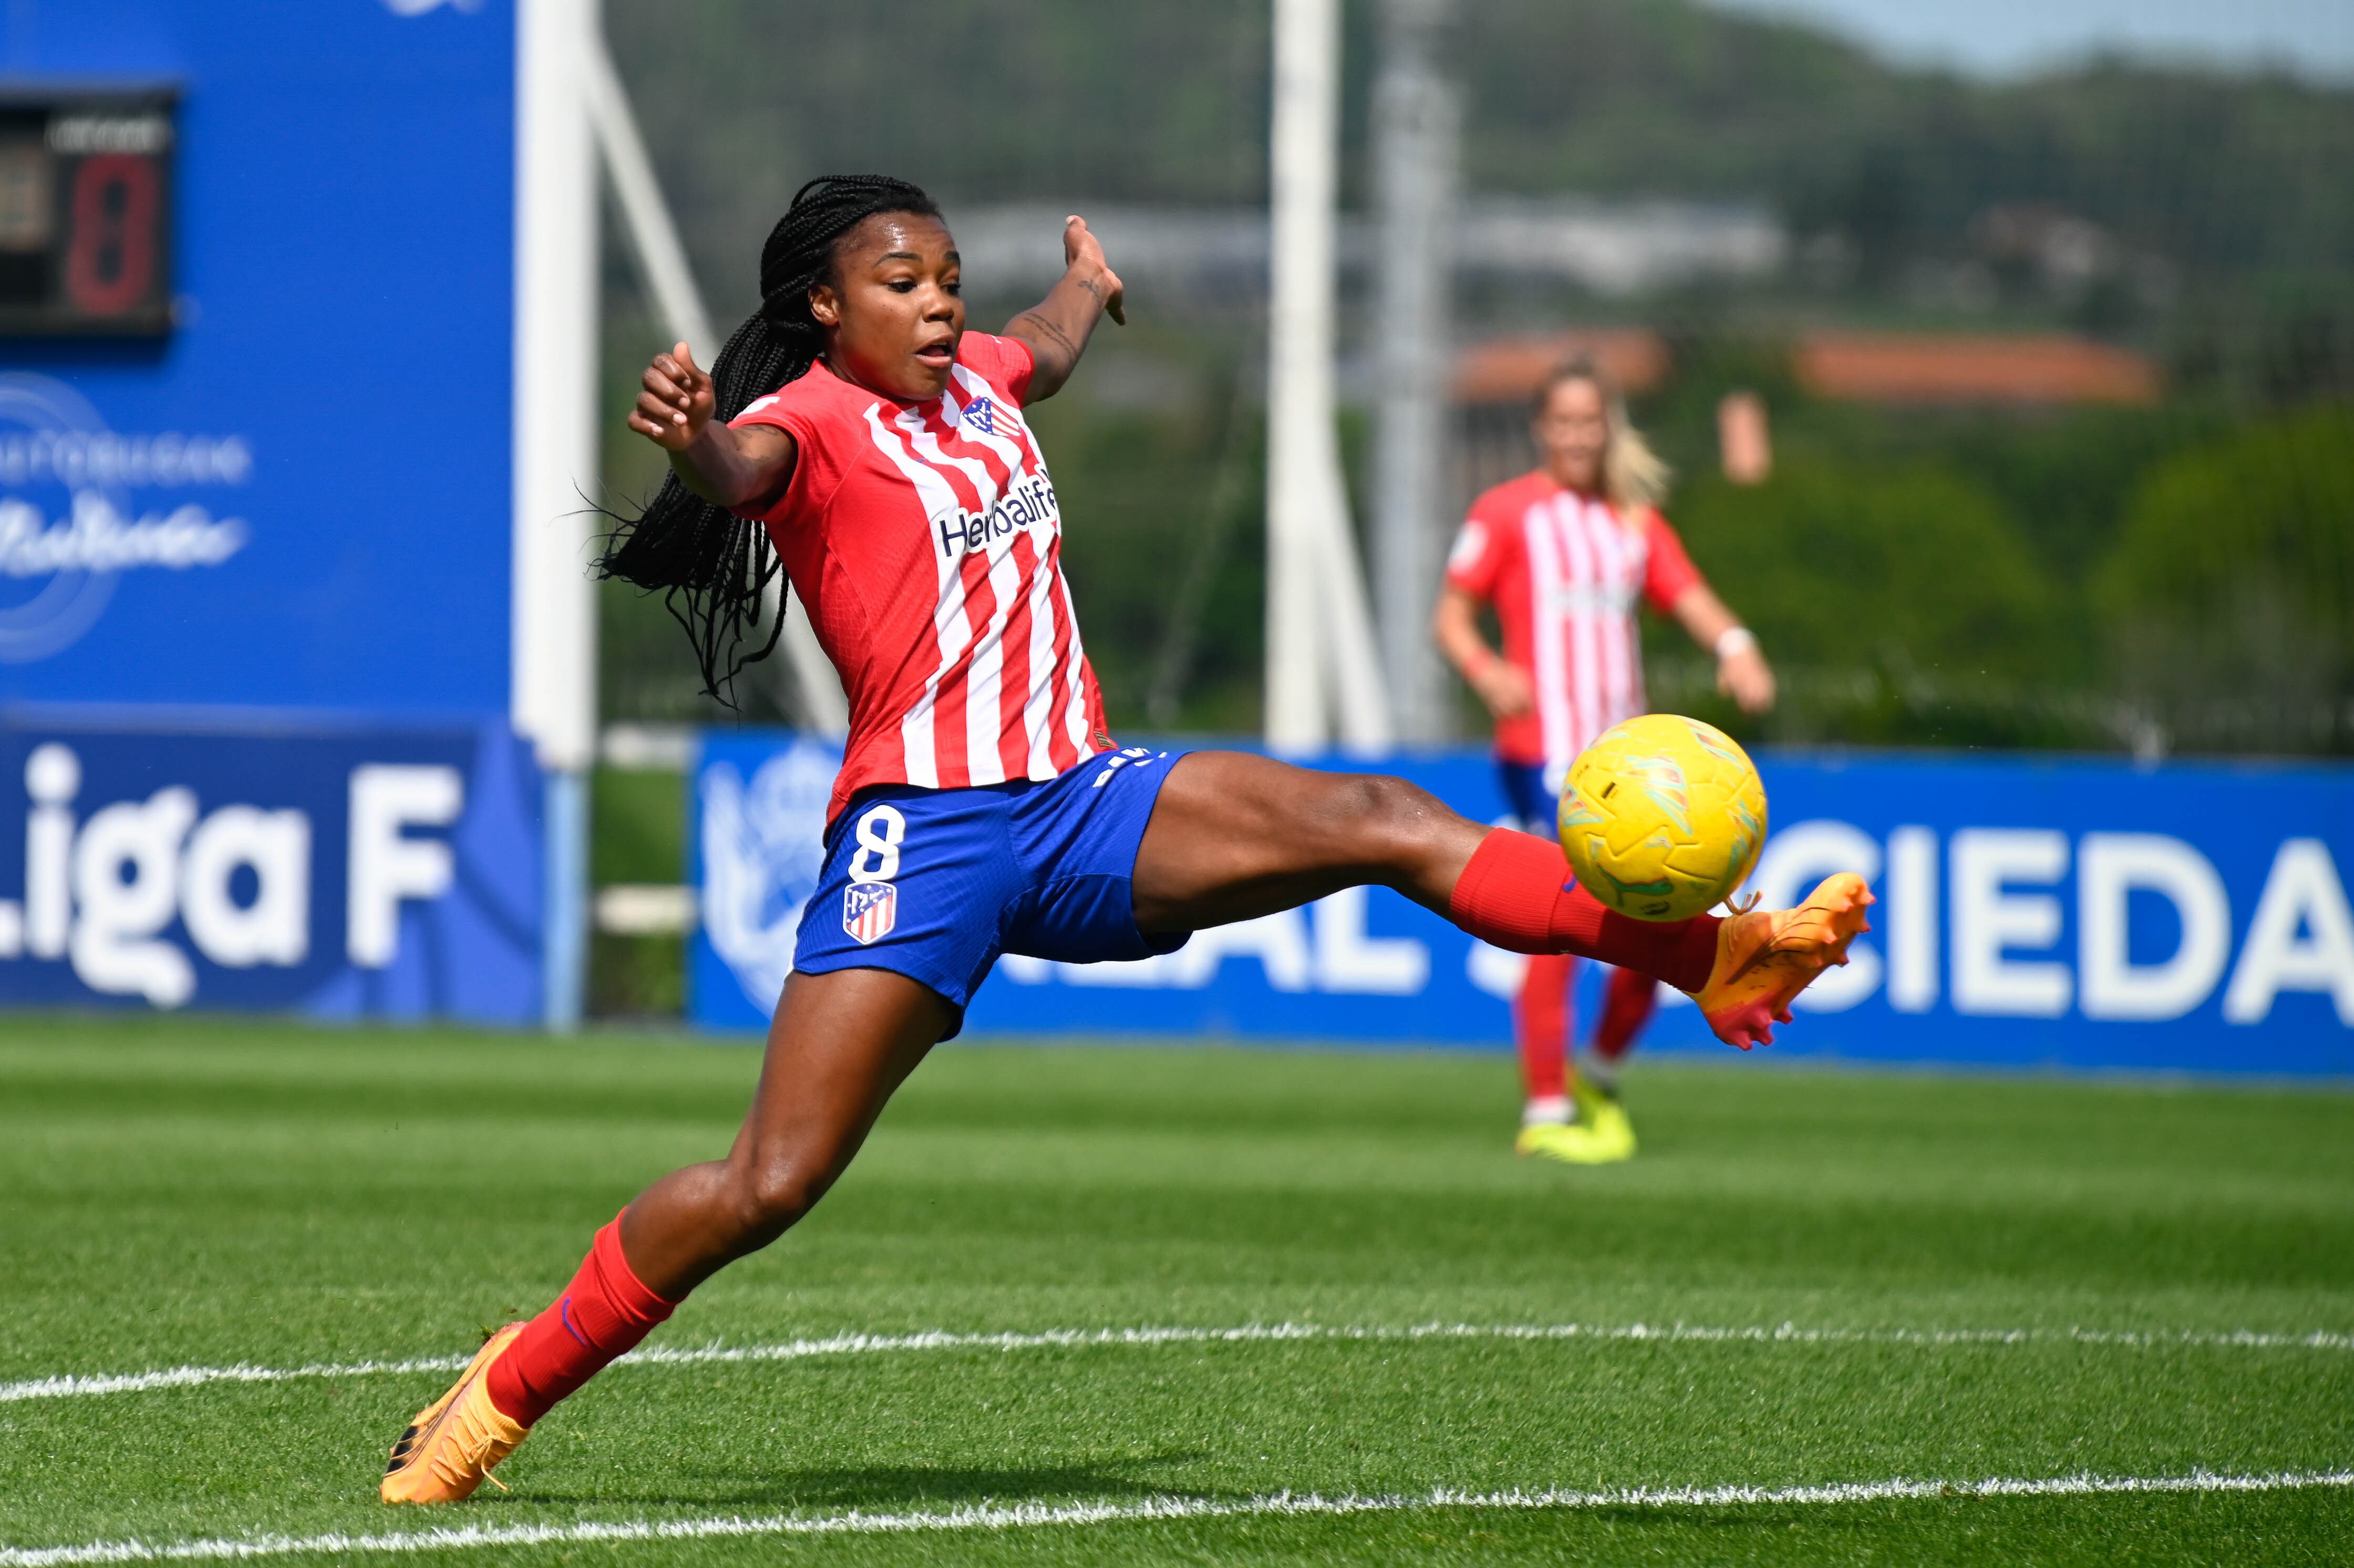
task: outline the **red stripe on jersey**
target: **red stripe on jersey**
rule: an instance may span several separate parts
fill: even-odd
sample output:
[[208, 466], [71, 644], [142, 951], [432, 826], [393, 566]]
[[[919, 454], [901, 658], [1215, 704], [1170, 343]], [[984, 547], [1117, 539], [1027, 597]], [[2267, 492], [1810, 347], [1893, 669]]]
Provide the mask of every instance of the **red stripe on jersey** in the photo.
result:
[[1030, 591], [1039, 556], [1026, 530], [1014, 535], [1009, 554], [1015, 567], [1016, 596], [1009, 609], [1001, 637], [998, 745], [1001, 766], [1005, 779], [1028, 778], [1031, 747], [1027, 722], [1031, 691], [1031, 636], [1033, 595]]
[[[1022, 687], [1013, 683], [1026, 664], [1026, 648], [1013, 649], [1013, 622], [1026, 603], [1018, 531], [1002, 537], [991, 533], [980, 555], [987, 590], [972, 598], [972, 652], [961, 676], [965, 689], [965, 763], [972, 784], [994, 784], [1029, 775], [1029, 751], [1017, 730], [1008, 736], [1008, 697], [1013, 697], [1013, 716], [1022, 715]], [[928, 458], [936, 452], [972, 491], [972, 512], [981, 518], [993, 518], [1019, 475], [1017, 457], [960, 429], [964, 409], [950, 395], [919, 416], [933, 439], [917, 448]]]
[[1068, 677], [1065, 695], [1053, 716], [1053, 735], [1058, 756], [1062, 747], [1067, 747], [1075, 760], [1097, 749], [1090, 742], [1087, 707], [1087, 689], [1092, 683], [1068, 586], [1058, 567], [1055, 580], [1059, 619], [1067, 634], [1066, 660]]
[[[969, 673], [979, 632], [986, 627], [989, 612], [994, 602], [984, 558], [977, 554], [965, 556], [958, 567], [961, 588], [962, 646], [940, 679], [933, 725], [940, 788], [967, 787], [972, 782], [968, 744], [967, 710], [970, 694]], [[980, 599], [988, 608], [975, 605]]]
[[[967, 555], [968, 617], [973, 636], [963, 666], [952, 674], [961, 695], [966, 784], [987, 784], [1026, 776], [1026, 748], [1005, 732], [1009, 688], [1020, 714], [1019, 687], [1012, 687], [1007, 660], [1011, 622], [1025, 599], [1022, 570], [1013, 548], [1015, 539], [990, 536], [978, 553]], [[970, 438], [961, 427], [963, 407], [951, 395], [916, 413], [921, 432], [914, 445], [918, 457], [951, 476], [960, 500], [977, 518], [991, 518], [1020, 471], [992, 442]]]
[[1075, 764], [1080, 754], [1067, 734], [1064, 719], [1075, 694], [1077, 673], [1075, 664], [1076, 627], [1064, 597], [1059, 591], [1059, 540], [1049, 543], [1046, 567], [1052, 577], [1047, 597], [1047, 609], [1052, 626], [1052, 668], [1045, 690], [1045, 705], [1042, 719], [1044, 746], [1052, 768], [1058, 773]]

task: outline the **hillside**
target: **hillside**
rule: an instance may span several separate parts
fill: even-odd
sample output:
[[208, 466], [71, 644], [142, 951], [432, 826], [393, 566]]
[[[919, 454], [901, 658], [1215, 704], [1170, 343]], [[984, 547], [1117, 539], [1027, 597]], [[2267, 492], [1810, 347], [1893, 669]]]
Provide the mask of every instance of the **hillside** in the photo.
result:
[[[2176, 299], [2199, 286], [2247, 281], [2318, 298], [2354, 259], [2354, 94], [2289, 80], [2103, 65], [2008, 86], [1893, 67], [1803, 25], [1717, 13], [1683, 0], [1468, 0], [1455, 53], [1466, 92], [1466, 185], [1481, 192], [1760, 198], [1839, 256], [1859, 288], [1894, 283], [1914, 264], [1983, 248], [1989, 208], [2048, 206], [2091, 220], [2122, 253], [2165, 268]], [[1264, 199], [1267, 7], [1263, 0], [1199, 0], [1182, 7], [1101, 5], [1076, 0], [879, 0], [859, 7], [714, 0], [692, 7], [610, 0], [608, 28], [702, 270], [730, 307], [747, 303], [758, 239], [802, 179], [828, 169], [886, 168], [934, 187], [945, 199], [1228, 203]], [[1357, 0], [1347, 10], [1348, 200], [1360, 201], [1373, 11]]]

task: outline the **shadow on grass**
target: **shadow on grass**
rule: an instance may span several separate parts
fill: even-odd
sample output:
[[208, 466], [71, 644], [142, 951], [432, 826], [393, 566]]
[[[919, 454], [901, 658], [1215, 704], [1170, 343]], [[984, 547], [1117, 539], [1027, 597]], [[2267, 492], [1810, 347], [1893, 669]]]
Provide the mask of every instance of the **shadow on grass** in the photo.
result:
[[[639, 1492], [618, 1488], [589, 1492], [548, 1491], [534, 1488], [495, 1500], [504, 1509], [632, 1505], [692, 1509], [758, 1508], [769, 1510], [891, 1510], [1040, 1501], [1102, 1500], [1164, 1495], [1173, 1489], [1146, 1473], [1200, 1459], [1199, 1450], [1166, 1450], [1141, 1457], [1100, 1462], [1022, 1467], [888, 1466], [838, 1469], [807, 1468], [753, 1473], [723, 1470], [675, 1472], [662, 1489]], [[1185, 1496], [1239, 1498], [1246, 1494], [1187, 1487]]]

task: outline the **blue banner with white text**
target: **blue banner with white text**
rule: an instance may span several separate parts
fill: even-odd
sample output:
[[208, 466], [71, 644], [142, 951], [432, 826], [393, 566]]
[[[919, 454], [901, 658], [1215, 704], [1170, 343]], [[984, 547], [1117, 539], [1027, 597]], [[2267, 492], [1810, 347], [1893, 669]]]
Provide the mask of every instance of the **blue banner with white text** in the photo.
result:
[[323, 1018], [438, 1019], [526, 1025], [541, 1016], [542, 783], [529, 749], [499, 723], [467, 728], [159, 729], [21, 715], [0, 724], [0, 1004], [298, 1012]]
[[[1839, 869], [1865, 874], [1882, 899], [1850, 966], [1819, 980], [1778, 1040], [1781, 1052], [1876, 1060], [2290, 1074], [2354, 1074], [2354, 926], [2344, 879], [2354, 860], [2354, 768], [2320, 765], [2183, 762], [2151, 768], [2098, 760], [1876, 755], [1831, 758], [1761, 754], [1772, 819], [1768, 847], [1749, 886], [1778, 907]], [[973, 1033], [1199, 1035], [1363, 1041], [1503, 1049], [1522, 964], [1386, 890], [1352, 890], [1288, 913], [1200, 933], [1176, 953], [1135, 964], [1074, 966], [1008, 958], [972, 1004], [966, 1027]], [[715, 1030], [761, 1028], [790, 967], [793, 931], [821, 863], [824, 808], [839, 748], [783, 736], [732, 731], [705, 736], [695, 779], [691, 843], [702, 918], [689, 965], [694, 1021]], [[1479, 820], [1509, 820], [1490, 758], [1469, 751], [1326, 764], [1399, 773]], [[1647, 1046], [1716, 1049], [1693, 1007], [1665, 988]]]

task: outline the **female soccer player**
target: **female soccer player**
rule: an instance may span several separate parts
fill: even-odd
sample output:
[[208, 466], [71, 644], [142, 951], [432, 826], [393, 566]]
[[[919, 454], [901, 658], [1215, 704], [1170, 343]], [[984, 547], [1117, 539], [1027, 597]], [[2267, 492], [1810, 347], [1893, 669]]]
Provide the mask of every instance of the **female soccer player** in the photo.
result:
[[599, 1232], [571, 1284], [536, 1318], [493, 1333], [459, 1381], [399, 1437], [380, 1487], [387, 1502], [467, 1498], [548, 1410], [657, 1326], [704, 1278], [783, 1234], [840, 1177], [893, 1090], [960, 1022], [966, 1001], [1003, 951], [1075, 961], [1136, 959], [1177, 948], [1196, 927], [1251, 918], [1363, 883], [1392, 886], [1505, 948], [1596, 955], [1692, 991], [1719, 1036], [1744, 1048], [1766, 1040], [1797, 992], [1844, 953], [1872, 899], [1858, 877], [1833, 877], [1797, 909], [1664, 925], [1620, 918], [1573, 885], [1554, 844], [1469, 822], [1401, 780], [1302, 770], [1255, 756], [1116, 747], [1059, 569], [1059, 507], [1023, 408], [1065, 384], [1101, 313], [1121, 318], [1121, 284], [1081, 219], [1066, 222], [1066, 276], [1001, 336], [965, 332], [958, 251], [934, 202], [896, 179], [834, 176], [803, 186], [763, 248], [760, 304], [705, 373], [682, 345], [653, 359], [629, 425], [669, 452], [673, 472], [604, 561], [610, 574], [668, 593], [714, 688], [741, 666], [737, 650], [780, 558], [849, 694], [853, 724], [831, 810], [824, 877], [807, 904], [750, 1111], [726, 1156], [663, 1176]]
[[[1474, 502], [1451, 552], [1432, 631], [1445, 654], [1495, 715], [1498, 768], [1507, 799], [1531, 833], [1556, 836], [1559, 795], [1572, 761], [1606, 729], [1646, 711], [1636, 613], [1638, 600], [1675, 619], [1718, 660], [1718, 687], [1752, 714], [1772, 705], [1776, 683], [1755, 640], [1704, 581], [1659, 509], [1668, 472], [1628, 418], [1624, 404], [1589, 360], [1558, 367], [1537, 391], [1530, 429], [1543, 459], [1537, 470], [1485, 492]], [[1637, 969], [1611, 971], [1585, 1074], [1573, 1074], [1568, 1058], [1576, 956], [1565, 952], [1532, 957], [1512, 1010], [1525, 1095], [1517, 1151], [1582, 1164], [1624, 1160], [1636, 1151], [1633, 1129], [1617, 1095], [1617, 1065], [1655, 1008], [1656, 981]], [[1504, 644], [1500, 656], [1481, 636], [1476, 615], [1482, 602], [1494, 608]]]

